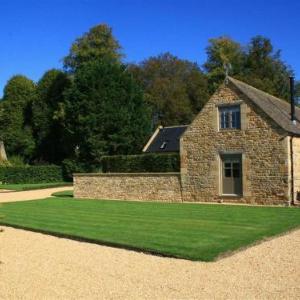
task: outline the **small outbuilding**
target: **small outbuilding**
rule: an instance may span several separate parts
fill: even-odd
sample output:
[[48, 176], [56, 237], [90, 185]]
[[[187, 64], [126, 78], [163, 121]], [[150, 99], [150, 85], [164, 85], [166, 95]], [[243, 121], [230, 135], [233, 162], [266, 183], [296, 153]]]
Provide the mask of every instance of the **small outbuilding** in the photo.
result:
[[182, 136], [180, 144], [182, 197], [184, 201], [223, 201], [266, 204], [274, 204], [293, 203], [298, 199], [300, 190], [300, 109], [295, 107], [293, 119], [291, 115], [291, 105], [287, 102], [271, 95], [233, 78], [228, 77], [223, 85], [214, 94]]

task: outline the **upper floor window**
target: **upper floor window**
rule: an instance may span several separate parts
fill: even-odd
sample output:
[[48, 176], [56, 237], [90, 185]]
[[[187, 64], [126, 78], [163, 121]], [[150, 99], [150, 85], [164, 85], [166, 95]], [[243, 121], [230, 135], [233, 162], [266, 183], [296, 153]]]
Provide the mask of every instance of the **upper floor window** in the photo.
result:
[[229, 106], [219, 107], [220, 125], [220, 129], [240, 129], [241, 127], [240, 108], [239, 104], [238, 106]]

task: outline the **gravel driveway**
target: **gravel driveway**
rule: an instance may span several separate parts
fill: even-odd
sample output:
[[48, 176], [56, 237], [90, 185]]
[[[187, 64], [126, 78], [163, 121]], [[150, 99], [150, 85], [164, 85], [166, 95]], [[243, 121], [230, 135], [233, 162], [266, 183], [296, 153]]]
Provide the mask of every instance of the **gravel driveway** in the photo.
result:
[[12, 192], [8, 192], [3, 190], [0, 190], [0, 203], [7, 202], [14, 202], [19, 201], [34, 200], [46, 198], [51, 196], [52, 193], [62, 191], [68, 190], [72, 190], [74, 188], [71, 186], [67, 186], [65, 187], [60, 187], [43, 189], [27, 191]]
[[213, 263], [193, 262], [176, 259], [158, 257], [130, 251], [63, 239], [32, 232], [4, 227], [4, 231], [0, 235], [0, 299], [7, 299], [214, 299], [300, 299], [300, 229], [288, 234], [260, 244]]

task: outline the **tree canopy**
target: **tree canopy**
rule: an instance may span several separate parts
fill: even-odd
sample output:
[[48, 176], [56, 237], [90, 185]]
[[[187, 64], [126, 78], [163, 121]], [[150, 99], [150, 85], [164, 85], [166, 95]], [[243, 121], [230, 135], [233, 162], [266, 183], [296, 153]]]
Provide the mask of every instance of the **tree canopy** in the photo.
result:
[[265, 91], [275, 96], [285, 99], [289, 99], [289, 78], [293, 73], [291, 69], [281, 58], [280, 51], [274, 49], [270, 39], [260, 36], [256, 36], [251, 39], [249, 44], [243, 47], [238, 43], [227, 37], [222, 37], [215, 39], [211, 39], [207, 51], [207, 61], [204, 65], [209, 80], [211, 93], [223, 80], [225, 76], [225, 72], [224, 67], [230, 65], [229, 74], [255, 87]]
[[102, 155], [107, 154], [127, 154], [141, 151], [143, 145], [149, 133], [150, 125], [150, 120], [147, 106], [144, 101], [142, 91], [130, 74], [123, 65], [117, 64], [109, 60], [102, 60], [88, 62], [81, 66], [75, 73], [73, 84], [66, 95], [66, 112], [67, 128], [69, 135], [69, 139], [68, 144], [71, 148], [70, 152], [80, 160], [88, 161], [91, 163], [99, 164]]
[[[99, 165], [102, 155], [139, 153], [152, 130], [159, 124], [166, 126], [184, 124], [189, 124], [206, 103], [210, 96], [224, 80], [226, 71], [232, 76], [278, 97], [289, 100], [289, 76], [293, 75], [292, 69], [282, 60], [280, 51], [274, 48], [270, 39], [262, 36], [254, 36], [247, 45], [243, 45], [227, 36], [210, 39], [206, 50], [207, 58], [202, 67], [196, 63], [176, 56], [168, 52], [148, 58], [139, 63], [125, 65], [122, 61], [124, 56], [121, 45], [113, 35], [111, 27], [105, 24], [100, 24], [92, 28], [74, 41], [67, 56], [63, 60], [64, 70], [52, 69], [46, 72], [36, 84], [26, 77], [21, 75], [13, 76], [6, 84], [2, 101], [0, 101], [0, 140], [4, 141], [8, 155], [19, 155], [27, 162], [40, 163], [68, 164], [71, 174], [76, 166], [82, 172], [86, 166]], [[300, 82], [295, 83], [296, 96], [300, 98]]]
[[206, 49], [207, 59], [204, 65], [204, 69], [206, 70], [209, 82], [210, 92], [213, 92], [220, 84], [224, 80], [225, 74], [225, 68], [229, 68], [230, 75], [234, 76], [237, 74], [241, 74], [245, 58], [241, 45], [230, 38], [223, 36], [225, 37], [214, 38], [209, 40], [209, 44]]
[[5, 145], [8, 155], [22, 155], [26, 160], [30, 160], [35, 147], [35, 142], [32, 135], [31, 120], [32, 115], [31, 106], [36, 97], [36, 86], [34, 82], [26, 77], [21, 75], [15, 75], [7, 83], [4, 89], [4, 93], [0, 108], [0, 139], [5, 141]]
[[64, 124], [65, 120], [64, 101], [64, 93], [70, 85], [70, 80], [67, 74], [59, 70], [53, 69], [46, 72], [37, 84], [37, 97], [32, 106], [33, 115], [32, 116], [33, 131], [36, 143], [35, 159], [39, 161], [44, 161], [52, 163], [60, 163], [67, 155], [65, 148], [64, 137]]
[[129, 67], [134, 76], [141, 84], [145, 93], [145, 98], [152, 110], [152, 116], [155, 124], [171, 125], [184, 124], [190, 123], [193, 118], [201, 109], [208, 99], [208, 94], [207, 79], [197, 64], [187, 60], [183, 60], [169, 53], [165, 53], [148, 59], [137, 65], [132, 65]]
[[101, 24], [91, 28], [87, 33], [82, 36], [76, 39], [74, 43], [72, 44], [68, 55], [64, 59], [64, 67], [68, 70], [74, 71], [77, 68], [82, 64], [94, 60], [103, 59], [107, 59], [114, 60], [120, 62], [121, 58], [123, 57], [122, 48], [117, 40], [112, 33], [112, 28], [105, 24]]

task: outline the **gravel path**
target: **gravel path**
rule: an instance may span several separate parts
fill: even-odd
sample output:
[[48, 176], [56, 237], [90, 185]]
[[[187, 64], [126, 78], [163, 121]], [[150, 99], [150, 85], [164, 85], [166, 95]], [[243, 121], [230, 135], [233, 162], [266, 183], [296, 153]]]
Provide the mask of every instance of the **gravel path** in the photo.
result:
[[217, 299], [300, 299], [300, 230], [285, 235], [260, 244], [213, 263], [192, 262], [183, 260], [158, 257], [130, 251], [63, 239], [32, 232], [4, 227], [4, 231], [0, 235], [0, 299], [7, 299]]
[[12, 202], [30, 200], [34, 200], [46, 198], [51, 196], [52, 193], [67, 190], [71, 190], [74, 188], [71, 186], [68, 186], [64, 187], [60, 187], [43, 189], [27, 191], [11, 192], [3, 192], [3, 189], [0, 195], [0, 203], [7, 202]]

